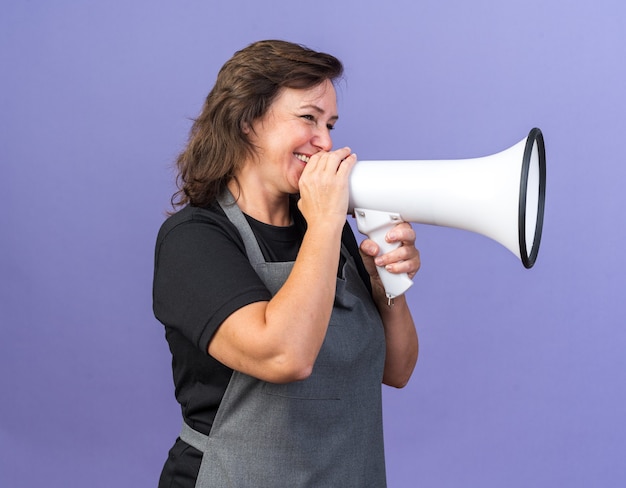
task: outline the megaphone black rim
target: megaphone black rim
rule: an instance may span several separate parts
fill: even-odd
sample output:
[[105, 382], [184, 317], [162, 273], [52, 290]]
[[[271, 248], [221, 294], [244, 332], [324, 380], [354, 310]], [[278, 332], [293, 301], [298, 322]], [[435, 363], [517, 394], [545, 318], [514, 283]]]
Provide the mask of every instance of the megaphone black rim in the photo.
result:
[[[519, 229], [519, 246], [522, 263], [526, 268], [530, 268], [534, 265], [537, 258], [541, 239], [543, 224], [545, 201], [546, 167], [545, 147], [543, 137], [541, 130], [537, 128], [533, 128], [530, 132], [526, 142], [523, 159], [520, 186], [519, 211], [518, 215], [519, 219], [518, 231]], [[535, 227], [533, 242], [529, 254], [526, 243], [526, 216], [528, 185], [528, 181], [530, 170], [532, 152], [536, 144], [537, 149], [539, 169], [539, 188], [537, 208], [537, 217]]]

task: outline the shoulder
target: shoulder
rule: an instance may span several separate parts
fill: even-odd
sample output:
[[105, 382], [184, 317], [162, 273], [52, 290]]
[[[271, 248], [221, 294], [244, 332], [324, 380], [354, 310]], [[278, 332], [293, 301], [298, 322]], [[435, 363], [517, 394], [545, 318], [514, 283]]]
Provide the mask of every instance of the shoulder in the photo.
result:
[[173, 231], [183, 226], [193, 225], [202, 226], [218, 226], [222, 227], [229, 222], [220, 207], [216, 205], [212, 205], [205, 207], [186, 206], [166, 219], [161, 226], [159, 232], [159, 238], [165, 238]]
[[162, 245], [192, 247], [201, 243], [210, 243], [214, 245], [221, 241], [230, 242], [244, 249], [241, 237], [235, 226], [227, 218], [218, 204], [205, 207], [188, 206], [167, 218], [160, 227], [157, 237], [156, 247], [157, 255]]

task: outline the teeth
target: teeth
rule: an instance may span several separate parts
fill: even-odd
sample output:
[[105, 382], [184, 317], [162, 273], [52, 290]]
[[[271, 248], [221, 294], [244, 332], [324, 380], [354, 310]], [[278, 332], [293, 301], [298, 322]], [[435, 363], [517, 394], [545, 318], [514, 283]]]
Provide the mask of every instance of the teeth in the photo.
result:
[[310, 158], [309, 157], [302, 154], [295, 153], [296, 158], [297, 158], [302, 161], [306, 163], [308, 163]]

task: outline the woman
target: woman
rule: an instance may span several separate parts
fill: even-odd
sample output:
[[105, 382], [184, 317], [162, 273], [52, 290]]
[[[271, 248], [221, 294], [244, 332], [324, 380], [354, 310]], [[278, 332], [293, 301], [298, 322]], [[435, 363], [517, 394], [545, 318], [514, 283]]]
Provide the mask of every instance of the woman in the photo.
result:
[[389, 305], [376, 271], [376, 265], [414, 277], [420, 262], [411, 225], [399, 224], [386, 237], [403, 245], [380, 257], [375, 242], [365, 239], [359, 248], [347, 222], [349, 174], [357, 159], [348, 147], [332, 150], [331, 132], [338, 118], [334, 84], [344, 69], [335, 57], [283, 41], [260, 41], [240, 50], [224, 65], [192, 129], [188, 145], [177, 161], [179, 189], [172, 202], [181, 209], [164, 222], [157, 239], [154, 284], [154, 312], [164, 325], [173, 360], [174, 383], [184, 419], [182, 433], [171, 450], [161, 476], [160, 487], [380, 487], [385, 486], [380, 382], [400, 388], [406, 384], [417, 360], [418, 344], [414, 324], [404, 296]]

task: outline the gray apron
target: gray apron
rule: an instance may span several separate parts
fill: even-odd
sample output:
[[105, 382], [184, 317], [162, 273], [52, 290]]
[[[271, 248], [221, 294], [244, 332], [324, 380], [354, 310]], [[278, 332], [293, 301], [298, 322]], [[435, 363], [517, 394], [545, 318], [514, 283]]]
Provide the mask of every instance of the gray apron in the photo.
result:
[[[358, 272], [352, 257], [342, 244], [342, 253], [345, 259], [342, 276], [338, 278], [335, 302], [327, 333], [310, 377], [305, 380], [286, 384], [269, 383], [234, 371], [208, 437], [183, 424], [180, 438], [203, 453], [196, 488], [299, 488], [304, 487], [381, 488], [386, 486], [382, 424], [381, 388], [385, 349], [384, 333], [380, 317]], [[287, 279], [294, 263], [266, 262], [249, 225], [228, 191], [220, 200], [220, 205], [241, 234], [251, 263], [272, 294], [276, 293]]]

